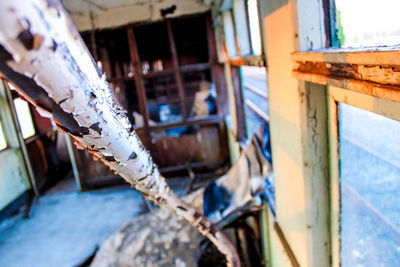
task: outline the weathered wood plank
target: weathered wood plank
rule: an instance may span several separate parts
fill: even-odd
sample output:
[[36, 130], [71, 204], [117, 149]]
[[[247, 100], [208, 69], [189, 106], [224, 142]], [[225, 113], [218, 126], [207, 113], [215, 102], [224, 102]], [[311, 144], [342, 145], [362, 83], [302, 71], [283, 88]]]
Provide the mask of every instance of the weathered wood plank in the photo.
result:
[[297, 52], [292, 54], [292, 59], [295, 61], [299, 61], [306, 62], [304, 61], [321, 62], [337, 63], [358, 64], [364, 64], [375, 65], [379, 64], [390, 65], [400, 65], [400, 55], [399, 46], [392, 47], [374, 47], [351, 49], [347, 48], [343, 49], [332, 48], [320, 50], [316, 50], [307, 52]]
[[327, 75], [332, 77], [336, 77], [354, 79], [381, 84], [392, 85], [400, 85], [400, 65], [378, 65], [350, 64], [340, 63], [318, 62], [308, 62], [297, 62], [294, 71], [304, 73], [311, 73]]
[[146, 134], [146, 138], [144, 140], [146, 147], [148, 147], [151, 145], [150, 134], [148, 127], [149, 127], [149, 115], [147, 107], [148, 107], [144, 84], [142, 76], [141, 62], [139, 56], [135, 35], [133, 28], [127, 28], [127, 34], [129, 46], [129, 50], [131, 59], [131, 64], [133, 68], [135, 84], [136, 86], [136, 91], [138, 99], [139, 107], [141, 114], [143, 117], [144, 127], [143, 127]]
[[400, 87], [396, 86], [382, 85], [370, 82], [367, 82], [353, 79], [343, 78], [334, 78], [327, 76], [329, 75], [311, 73], [293, 72], [293, 76], [297, 79], [319, 84], [333, 86], [345, 89], [364, 94], [386, 99], [391, 101], [400, 102]]

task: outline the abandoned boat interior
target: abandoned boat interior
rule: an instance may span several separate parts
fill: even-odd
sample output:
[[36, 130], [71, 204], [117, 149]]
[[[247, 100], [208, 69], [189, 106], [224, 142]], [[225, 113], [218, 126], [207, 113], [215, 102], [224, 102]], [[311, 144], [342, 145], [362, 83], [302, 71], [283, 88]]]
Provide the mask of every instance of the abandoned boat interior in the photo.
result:
[[242, 266], [294, 267], [400, 266], [400, 24], [397, 19], [400, 2], [395, 0], [134, 0], [0, 0], [0, 176], [0, 266], [139, 266]]

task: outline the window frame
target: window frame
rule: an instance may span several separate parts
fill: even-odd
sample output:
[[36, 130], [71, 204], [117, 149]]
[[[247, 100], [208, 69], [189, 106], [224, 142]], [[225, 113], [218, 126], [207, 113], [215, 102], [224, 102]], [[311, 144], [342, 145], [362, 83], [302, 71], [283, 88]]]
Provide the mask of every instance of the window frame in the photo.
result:
[[331, 226], [332, 248], [332, 256], [333, 262], [332, 266], [340, 266], [340, 254], [341, 250], [340, 235], [341, 228], [340, 191], [340, 162], [338, 118], [338, 104], [343, 103], [390, 118], [395, 120], [400, 121], [400, 102], [395, 102], [381, 98], [332, 86], [328, 86], [328, 111], [329, 115], [328, 120], [329, 150], [330, 170], [331, 204], [330, 208], [331, 212]]
[[[328, 156], [329, 168], [329, 183], [330, 201], [329, 205], [330, 215], [331, 266], [341, 267], [341, 239], [340, 186], [340, 158], [338, 128], [338, 103], [344, 103], [400, 121], [400, 79], [396, 80], [398, 71], [400, 67], [400, 46], [367, 47], [351, 48], [339, 48], [335, 27], [336, 21], [334, 0], [325, 0], [320, 3], [320, 7], [323, 11], [323, 27], [320, 32], [325, 32], [325, 48], [303, 52], [296, 52], [292, 54], [293, 67], [292, 72], [293, 77], [299, 81], [326, 86], [328, 128], [327, 137], [329, 152]], [[299, 12], [299, 20], [304, 19]]]

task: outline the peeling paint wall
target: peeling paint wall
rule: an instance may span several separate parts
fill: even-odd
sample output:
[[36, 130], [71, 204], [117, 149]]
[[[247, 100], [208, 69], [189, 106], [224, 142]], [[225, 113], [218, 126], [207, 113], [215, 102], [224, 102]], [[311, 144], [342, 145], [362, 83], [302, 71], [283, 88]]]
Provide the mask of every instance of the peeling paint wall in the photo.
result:
[[[159, 10], [171, 8], [172, 13], [166, 15], [166, 18], [176, 17], [186, 15], [204, 12], [210, 10], [209, 5], [200, 0], [158, 0], [138, 1], [132, 0], [118, 1], [111, 6], [101, 5], [99, 0], [90, 2], [96, 3], [99, 2], [99, 5], [91, 5], [86, 2], [78, 0], [64, 0], [63, 3], [70, 15], [78, 30], [79, 31], [86, 31], [94, 28], [99, 29], [111, 28], [142, 21], [154, 21], [163, 19]], [[175, 4], [176, 8], [172, 8]]]
[[[325, 42], [324, 35], [321, 29], [321, 15], [319, 1], [315, 0], [261, 0], [268, 70], [269, 107], [272, 153], [274, 165], [276, 218], [300, 266], [329, 266], [329, 223], [328, 164], [326, 106], [326, 88], [322, 86], [317, 86], [297, 80], [292, 76], [293, 62], [290, 55], [296, 51], [322, 48]], [[273, 266], [281, 266], [277, 262], [284, 262], [286, 257], [275, 238], [269, 238], [272, 249]]]
[[[307, 247], [305, 203], [305, 192], [302, 168], [301, 145], [300, 100], [297, 91], [297, 81], [291, 77], [292, 62], [289, 53], [296, 51], [293, 37], [295, 33], [292, 23], [292, 13], [293, 5], [286, 1], [273, 1], [267, 4], [265, 0], [263, 4], [265, 34], [267, 50], [266, 55], [268, 62], [268, 82], [270, 125], [274, 168], [276, 212], [277, 219], [287, 239], [301, 266], [307, 266]], [[273, 237], [271, 241], [274, 253], [274, 263], [285, 262], [286, 256], [280, 248], [279, 240]]]

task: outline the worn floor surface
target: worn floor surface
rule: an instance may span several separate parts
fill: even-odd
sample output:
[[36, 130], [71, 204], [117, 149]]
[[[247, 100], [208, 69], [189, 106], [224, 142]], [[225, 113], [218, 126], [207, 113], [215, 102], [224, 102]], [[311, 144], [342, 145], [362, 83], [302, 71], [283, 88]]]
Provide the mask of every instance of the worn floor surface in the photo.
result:
[[66, 266], [71, 267], [81, 263], [94, 252], [95, 248], [101, 244], [105, 239], [123, 224], [145, 212], [143, 201], [139, 193], [128, 186], [115, 187], [82, 193], [78, 193], [75, 187], [74, 180], [70, 179], [61, 182], [33, 204], [30, 218], [23, 219], [18, 215], [0, 223], [0, 266], [14, 267], [55, 266], [59, 267]]

